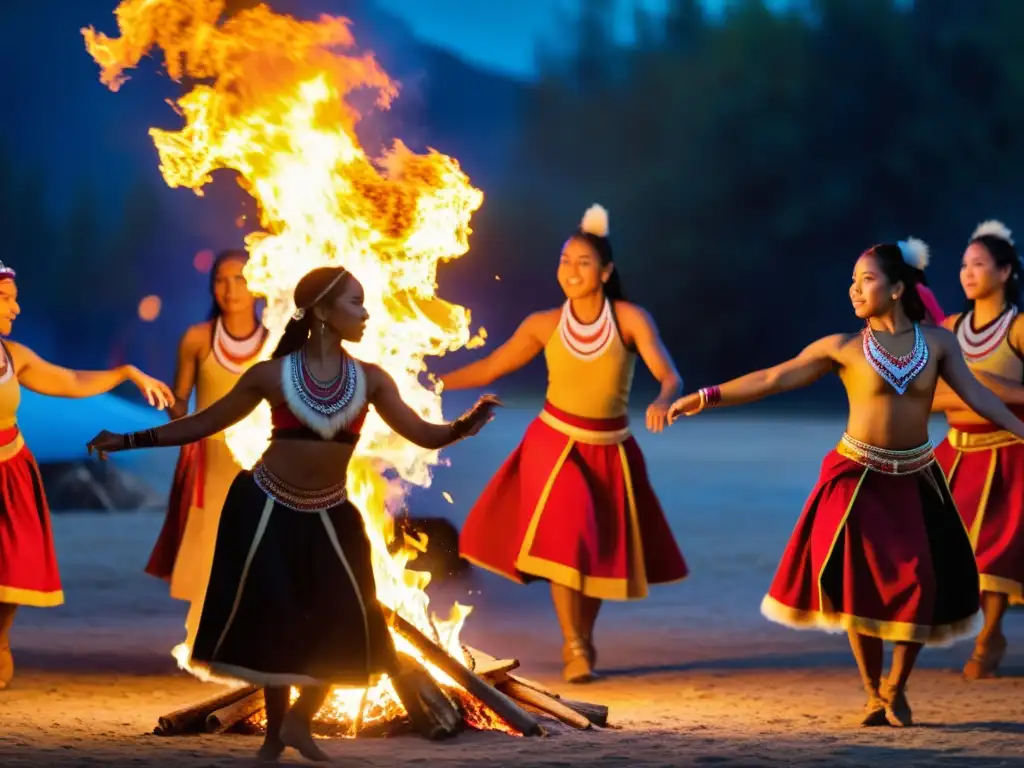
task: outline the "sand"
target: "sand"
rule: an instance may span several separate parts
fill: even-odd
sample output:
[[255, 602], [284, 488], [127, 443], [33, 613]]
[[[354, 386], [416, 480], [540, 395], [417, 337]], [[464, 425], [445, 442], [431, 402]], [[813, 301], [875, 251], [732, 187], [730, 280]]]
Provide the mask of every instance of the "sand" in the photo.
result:
[[[514, 738], [495, 733], [466, 733], [449, 742], [430, 743], [412, 735], [383, 740], [327, 740], [324, 749], [342, 765], [513, 766], [680, 766], [693, 765], [965, 766], [978, 767], [1024, 765], [1024, 612], [1011, 612], [1005, 625], [1011, 646], [1000, 680], [968, 684], [958, 674], [971, 645], [925, 651], [909, 691], [918, 726], [911, 729], [861, 729], [852, 724], [863, 698], [843, 637], [779, 628], [760, 617], [757, 606], [823, 454], [842, 428], [835, 420], [788, 422], [782, 444], [779, 419], [725, 419], [716, 415], [680, 434], [641, 439], [653, 477], [694, 574], [686, 582], [656, 590], [646, 602], [609, 605], [597, 628], [604, 679], [588, 686], [566, 686], [558, 681], [558, 636], [542, 585], [522, 589], [479, 571], [432, 587], [433, 604], [443, 613], [454, 599], [476, 606], [463, 635], [466, 641], [494, 655], [520, 657], [523, 672], [573, 697], [608, 704], [614, 729], [579, 732], [555, 725], [547, 738]], [[258, 737], [228, 735], [163, 738], [151, 735], [157, 716], [217, 691], [176, 670], [168, 652], [181, 637], [184, 606], [169, 599], [164, 586], [140, 572], [161, 520], [158, 513], [56, 515], [55, 526], [68, 604], [55, 610], [24, 610], [12, 638], [20, 669], [13, 687], [0, 695], [0, 766], [229, 766], [247, 762], [258, 746]], [[468, 450], [462, 444], [452, 451], [453, 468], [440, 471], [435, 486], [416, 496], [417, 510], [449, 514], [457, 523], [530, 414], [512, 413]], [[444, 490], [456, 500], [450, 507], [439, 494]]]

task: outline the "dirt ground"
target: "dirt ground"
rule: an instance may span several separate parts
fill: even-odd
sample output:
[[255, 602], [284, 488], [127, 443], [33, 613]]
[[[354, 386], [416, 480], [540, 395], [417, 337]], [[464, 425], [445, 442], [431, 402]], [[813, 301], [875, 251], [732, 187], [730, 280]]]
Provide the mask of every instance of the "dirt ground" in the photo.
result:
[[[571, 695], [609, 705], [615, 729], [581, 732], [554, 725], [546, 738], [516, 738], [494, 733], [470, 732], [444, 743], [431, 743], [414, 736], [368, 740], [328, 740], [324, 749], [341, 765], [385, 766], [419, 764], [449, 768], [486, 764], [506, 766], [679, 766], [692, 765], [967, 766], [983, 768], [1024, 764], [1024, 686], [1020, 677], [967, 686], [950, 670], [925, 670], [915, 678], [911, 699], [919, 726], [909, 730], [855, 728], [849, 720], [862, 703], [849, 668], [784, 669], [749, 668], [750, 663], [707, 660], [681, 669], [618, 673]], [[210, 688], [178, 674], [154, 674], [142, 668], [138, 673], [27, 671], [0, 701], [0, 763], [7, 768], [35, 766], [232, 766], [248, 760], [259, 745], [259, 736], [211, 735], [162, 738], [150, 734], [158, 716], [206, 695]], [[302, 762], [297, 754], [289, 753], [286, 762]], [[558, 686], [556, 678], [543, 681]]]
[[[844, 637], [781, 628], [763, 619], [757, 609], [822, 458], [842, 430], [841, 421], [720, 420], [717, 415], [673, 435], [639, 436], [654, 483], [693, 574], [685, 582], [655, 589], [646, 601], [606, 605], [597, 626], [604, 681], [571, 690], [559, 682], [558, 631], [542, 584], [524, 588], [478, 572], [431, 587], [432, 603], [443, 615], [454, 599], [475, 606], [463, 633], [464, 641], [495, 656], [520, 658], [523, 673], [575, 698], [608, 704], [615, 729], [581, 732], [554, 727], [547, 738], [515, 738], [495, 733], [466, 733], [449, 742], [429, 743], [417, 737], [328, 741], [324, 749], [342, 764], [373, 766], [598, 766], [855, 766], [988, 768], [1024, 765], [1024, 611], [1012, 611], [1005, 622], [1010, 648], [1001, 679], [968, 685], [958, 676], [971, 644], [923, 652], [908, 693], [919, 725], [911, 729], [861, 729], [851, 725], [864, 701]], [[15, 623], [12, 641], [19, 667], [14, 686], [0, 695], [0, 768], [39, 766], [232, 766], [249, 762], [260, 738], [243, 736], [156, 737], [151, 733], [158, 717], [216, 692], [175, 669], [168, 652], [183, 636], [184, 605], [168, 598], [166, 585], [141, 573], [162, 521], [158, 512], [118, 515], [55, 515], [54, 527], [67, 602], [56, 610], [24, 610]], [[511, 410], [483, 439], [452, 448], [452, 469], [439, 472], [435, 486], [416, 497], [416, 509], [450, 516], [457, 525], [489, 476], [518, 439], [531, 413]], [[160, 473], [169, 482], [173, 453]]]

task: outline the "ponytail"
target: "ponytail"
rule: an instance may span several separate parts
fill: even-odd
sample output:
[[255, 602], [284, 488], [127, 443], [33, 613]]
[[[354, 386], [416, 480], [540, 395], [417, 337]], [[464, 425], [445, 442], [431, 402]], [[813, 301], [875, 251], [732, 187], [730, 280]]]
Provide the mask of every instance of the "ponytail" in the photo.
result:
[[297, 351], [305, 344], [311, 333], [313, 312], [305, 312], [299, 319], [293, 318], [289, 320], [279, 341], [272, 355], [273, 359], [285, 357]]

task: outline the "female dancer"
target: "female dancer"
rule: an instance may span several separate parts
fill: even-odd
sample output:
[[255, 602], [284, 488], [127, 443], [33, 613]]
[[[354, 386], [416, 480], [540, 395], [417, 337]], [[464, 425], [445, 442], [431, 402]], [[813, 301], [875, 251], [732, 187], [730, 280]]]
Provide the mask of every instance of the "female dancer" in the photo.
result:
[[[932, 409], [945, 412], [951, 430], [935, 453], [949, 481], [951, 492], [970, 535], [980, 573], [981, 603], [985, 621], [963, 675], [969, 680], [994, 676], [1007, 647], [1001, 621], [1009, 603], [1024, 603], [1024, 445], [1015, 436], [975, 412], [948, 387], [938, 387]], [[944, 325], [954, 332], [971, 371], [1018, 414], [1024, 402], [1024, 319], [1019, 315], [1021, 262], [1009, 230], [998, 221], [987, 221], [976, 229], [963, 256], [960, 279], [970, 307], [965, 313], [948, 317]]]
[[668, 406], [681, 390], [681, 380], [649, 314], [625, 300], [614, 266], [605, 209], [593, 205], [563, 247], [557, 274], [567, 299], [562, 307], [529, 315], [509, 341], [482, 360], [440, 377], [447, 391], [484, 386], [520, 368], [544, 350], [549, 376], [545, 407], [470, 512], [461, 535], [460, 550], [468, 560], [520, 583], [543, 579], [550, 582], [552, 599], [563, 636], [564, 677], [569, 683], [591, 680], [596, 659], [592, 633], [603, 599], [644, 599], [649, 585], [682, 580], [688, 570], [649, 481], [642, 455], [628, 428], [628, 401], [637, 351], [661, 385], [660, 395], [646, 410], [647, 429], [658, 433], [664, 428]]
[[[48, 507], [38, 467], [21, 434], [17, 422], [21, 387], [45, 395], [68, 398], [83, 398], [108, 392], [128, 380], [140, 389], [152, 406], [162, 409], [174, 400], [169, 387], [129, 365], [107, 371], [79, 371], [62, 368], [44, 360], [27, 347], [10, 341], [0, 341], [0, 501], [0, 690], [8, 688], [14, 673], [14, 662], [9, 643], [9, 634], [18, 606], [53, 607], [64, 603], [53, 541]], [[14, 270], [0, 263], [0, 336], [8, 336], [20, 311]]]
[[[851, 403], [847, 428], [836, 449], [825, 458], [819, 480], [804, 509], [761, 609], [767, 618], [792, 627], [847, 631], [868, 697], [862, 724], [905, 726], [913, 722], [904, 689], [922, 644], [938, 644], [973, 632], [979, 607], [977, 570], [969, 538], [936, 461], [927, 430], [933, 393], [940, 376], [977, 412], [1017, 436], [1024, 437], [1024, 424], [970, 374], [954, 336], [944, 328], [919, 325], [926, 312], [917, 290], [927, 259], [927, 248], [918, 240], [875, 246], [857, 259], [850, 294], [856, 316], [867, 322], [861, 333], [830, 335], [815, 342], [790, 361], [683, 397], [671, 406], [670, 420], [718, 405], [738, 405], [808, 385], [836, 369]], [[891, 673], [882, 686], [883, 640], [895, 643]]]
[[[187, 644], [191, 647], [197, 628], [211, 566], [220, 513], [229, 488], [240, 469], [226, 444], [223, 432], [181, 449], [173, 483], [168, 513], [146, 569], [147, 573], [170, 582], [171, 597], [191, 602], [186, 622]], [[174, 389], [176, 400], [170, 410], [173, 418], [184, 417], [194, 388], [197, 410], [203, 409], [225, 396], [260, 355], [268, 334], [256, 315], [256, 299], [249, 290], [242, 270], [249, 256], [244, 250], [228, 250], [219, 254], [212, 265], [210, 287], [213, 303], [208, 321], [193, 326], [186, 331], [180, 343]]]
[[[380, 673], [397, 674], [395, 653], [376, 594], [369, 544], [359, 511], [346, 499], [347, 467], [370, 403], [393, 430], [419, 446], [436, 449], [477, 432], [491, 417], [497, 401], [486, 397], [454, 423], [437, 425], [424, 421], [402, 401], [395, 382], [380, 368], [357, 361], [342, 350], [341, 341], [359, 341], [368, 318], [361, 284], [341, 267], [323, 267], [310, 272], [299, 281], [294, 293], [297, 309], [271, 359], [252, 366], [227, 395], [200, 412], [147, 431], [124, 435], [102, 431], [88, 446], [100, 454], [125, 449], [180, 445], [208, 438], [245, 418], [264, 399], [272, 406], [273, 431], [270, 444], [257, 466], [236, 476], [222, 510], [209, 583], [191, 658], [191, 667], [265, 686], [268, 727], [260, 757], [275, 760], [288, 745], [314, 761], [327, 759], [311, 738], [311, 723], [331, 684], [364, 687]], [[299, 700], [289, 709], [289, 686], [303, 687]]]

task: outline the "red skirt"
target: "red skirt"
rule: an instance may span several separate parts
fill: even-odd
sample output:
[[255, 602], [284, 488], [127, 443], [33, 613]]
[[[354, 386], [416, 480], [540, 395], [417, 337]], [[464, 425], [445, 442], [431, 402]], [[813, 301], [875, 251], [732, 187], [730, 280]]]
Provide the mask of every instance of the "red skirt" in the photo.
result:
[[834, 450], [825, 457], [820, 476], [791, 537], [761, 611], [769, 619], [796, 629], [852, 630], [886, 640], [942, 645], [973, 634], [980, 625], [978, 575], [970, 542], [938, 464], [933, 461], [913, 473], [895, 475], [869, 468]]
[[38, 465], [16, 428], [0, 431], [0, 603], [45, 607], [59, 606], [64, 601], [53, 538], [50, 514]]
[[170, 582], [179, 550], [181, 545], [186, 523], [191, 505], [196, 503], [196, 494], [201, 493], [202, 483], [203, 446], [205, 442], [201, 442], [185, 445], [180, 449], [171, 489], [165, 520], [145, 570], [146, 573], [165, 581]]
[[471, 510], [460, 536], [460, 553], [471, 562], [522, 584], [542, 578], [596, 598], [622, 600], [644, 598], [650, 585], [682, 580], [689, 571], [649, 481], [642, 453], [629, 433], [627, 419], [596, 420], [577, 417], [546, 404], [540, 416], [529, 426], [521, 444], [505, 462]]
[[952, 494], [970, 536], [980, 574], [980, 590], [1006, 594], [1012, 604], [1024, 604], [1024, 443], [990, 425], [973, 425], [961, 427], [951, 427], [949, 434], [935, 452], [948, 480]]

